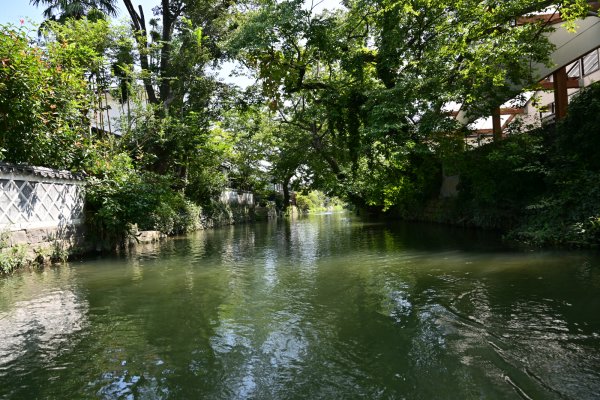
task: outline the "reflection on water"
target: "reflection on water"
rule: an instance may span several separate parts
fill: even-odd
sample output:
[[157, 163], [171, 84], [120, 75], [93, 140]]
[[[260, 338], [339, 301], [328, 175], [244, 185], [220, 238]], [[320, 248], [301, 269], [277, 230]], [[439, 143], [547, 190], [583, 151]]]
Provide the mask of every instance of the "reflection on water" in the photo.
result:
[[15, 360], [34, 352], [43, 359], [49, 359], [54, 357], [61, 346], [72, 335], [82, 329], [85, 321], [85, 305], [80, 303], [75, 294], [68, 290], [62, 291], [57, 290], [29, 300], [16, 302], [9, 311], [0, 314], [0, 330], [3, 339], [0, 343], [0, 365], [4, 366], [9, 365]]
[[503, 248], [494, 235], [427, 225], [362, 223], [344, 215], [329, 214], [291, 222], [283, 221], [218, 229], [135, 249], [127, 257], [89, 261], [38, 273], [27, 273], [0, 280], [0, 398], [216, 398], [220, 399], [343, 398], [596, 398], [600, 390], [600, 258], [590, 253], [518, 252]]

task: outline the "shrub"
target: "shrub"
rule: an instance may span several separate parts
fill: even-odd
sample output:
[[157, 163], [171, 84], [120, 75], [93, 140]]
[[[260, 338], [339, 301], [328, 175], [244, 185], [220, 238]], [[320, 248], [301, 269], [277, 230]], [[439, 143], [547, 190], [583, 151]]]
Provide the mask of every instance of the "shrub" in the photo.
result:
[[8, 274], [12, 272], [18, 268], [24, 265], [25, 261], [25, 255], [26, 249], [24, 245], [20, 245], [9, 247], [8, 244], [9, 232], [0, 232], [0, 273]]
[[511, 233], [511, 237], [537, 245], [597, 246], [600, 242], [600, 184], [600, 158], [596, 155], [600, 144], [600, 84], [596, 83], [578, 93], [569, 106], [569, 115], [557, 125], [556, 129], [547, 131], [547, 157], [542, 161], [547, 169], [547, 190], [541, 197], [529, 205], [527, 215], [522, 224]]
[[107, 247], [111, 247], [115, 244], [123, 244], [130, 233], [134, 223], [140, 230], [159, 230], [164, 233], [169, 234], [188, 232], [198, 227], [200, 208], [185, 198], [181, 192], [171, 189], [175, 185], [173, 177], [159, 175], [154, 173], [135, 170], [129, 156], [123, 152], [115, 155], [103, 165], [104, 172], [98, 177], [91, 177], [88, 181], [86, 192], [86, 221], [91, 235]]
[[509, 238], [535, 245], [597, 246], [600, 241], [600, 162], [596, 152], [600, 144], [600, 84], [593, 84], [575, 97], [571, 103], [568, 116], [556, 126], [511, 136], [505, 140], [478, 148], [465, 154], [460, 167], [461, 180], [459, 201], [463, 217], [468, 222], [481, 227], [501, 228], [507, 232]]
[[536, 131], [528, 134], [514, 135], [502, 141], [489, 144], [465, 153], [460, 163], [459, 203], [468, 223], [481, 227], [507, 229], [513, 227], [521, 221], [526, 207], [546, 190], [545, 176], [546, 172], [542, 162], [545, 156], [543, 132]]
[[[79, 61], [95, 57], [94, 50], [82, 45], [70, 43], [63, 37], [60, 42], [49, 39], [44, 47], [32, 45], [33, 40], [29, 37], [26, 29], [0, 25], [0, 124], [1, 128], [0, 141], [0, 160], [17, 163], [25, 163], [65, 169], [78, 169], [85, 158], [85, 144], [89, 127], [87, 113], [92, 107], [92, 95], [85, 77], [85, 67]], [[98, 37], [106, 34], [107, 25], [86, 23], [87, 31], [93, 31]]]
[[313, 211], [320, 211], [341, 210], [344, 204], [339, 198], [326, 196], [323, 192], [317, 191], [311, 191], [306, 194], [300, 193], [296, 193], [296, 205], [301, 212], [306, 213]]
[[308, 196], [301, 193], [297, 193], [296, 196], [296, 205], [301, 213], [308, 213], [313, 205], [309, 197]]
[[158, 230], [166, 234], [178, 234], [191, 232], [200, 228], [200, 218], [201, 208], [187, 199], [179, 192], [171, 192], [164, 197], [159, 205], [152, 213], [150, 221], [151, 225], [144, 228]]

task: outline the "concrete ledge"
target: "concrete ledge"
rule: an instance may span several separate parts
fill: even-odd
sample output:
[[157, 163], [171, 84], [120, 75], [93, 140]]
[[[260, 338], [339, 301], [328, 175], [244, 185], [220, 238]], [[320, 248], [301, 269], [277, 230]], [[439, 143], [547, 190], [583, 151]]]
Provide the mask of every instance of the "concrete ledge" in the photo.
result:
[[68, 254], [73, 252], [76, 248], [84, 246], [84, 235], [85, 231], [83, 226], [74, 225], [64, 227], [27, 229], [23, 229], [10, 232], [3, 232], [0, 247], [0, 252], [4, 254], [23, 254], [23, 263], [30, 263], [36, 261], [48, 261], [52, 259], [60, 259], [65, 258]]
[[159, 231], [140, 231], [136, 236], [137, 242], [140, 243], [150, 243], [159, 241], [164, 238], [167, 237]]

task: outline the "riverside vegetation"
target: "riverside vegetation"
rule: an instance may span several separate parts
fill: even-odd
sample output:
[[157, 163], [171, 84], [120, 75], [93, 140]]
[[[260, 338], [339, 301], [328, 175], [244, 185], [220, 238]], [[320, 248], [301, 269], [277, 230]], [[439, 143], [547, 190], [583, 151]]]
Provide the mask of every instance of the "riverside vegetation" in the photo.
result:
[[[530, 89], [529, 62], [547, 62], [552, 47], [540, 34], [552, 28], [536, 23], [513, 27], [514, 18], [555, 6], [567, 24], [588, 13], [588, 3], [580, 0], [557, 1], [509, 0], [491, 7], [479, 1], [359, 0], [344, 3], [344, 8], [321, 11], [300, 1], [205, 1], [165, 0], [150, 20], [128, 0], [123, 1], [128, 21], [124, 26], [109, 22], [107, 15], [114, 14], [117, 1], [67, 2], [40, 0], [34, 3], [49, 7], [42, 27], [0, 26], [0, 159], [5, 161], [87, 172], [86, 219], [90, 233], [107, 244], [123, 243], [132, 225], [171, 234], [196, 230], [200, 214], [217, 215], [220, 209], [215, 199], [225, 186], [254, 192], [262, 203], [271, 202], [285, 209], [290, 201], [290, 189], [309, 194], [314, 189], [352, 204], [356, 209], [406, 218], [423, 218], [424, 207], [438, 194], [443, 168], [461, 175], [460, 197], [445, 204], [443, 221], [504, 230], [510, 238], [538, 245], [596, 246], [600, 240], [598, 166], [592, 151], [598, 143], [600, 89], [596, 86], [583, 92], [571, 105], [569, 117], [555, 127], [528, 131], [523, 127], [503, 141], [472, 150], [465, 148], [464, 135], [468, 132], [444, 111], [444, 103], [460, 102], [472, 117], [482, 116], [515, 94], [515, 84]], [[256, 81], [245, 89], [218, 81], [213, 71], [225, 61], [233, 61]], [[121, 120], [107, 121], [108, 93], [123, 109]], [[299, 195], [300, 207], [310, 208], [310, 195]], [[269, 189], [270, 183], [282, 183], [282, 195]]]
[[595, 83], [578, 94], [569, 105], [570, 110], [567, 118], [556, 125], [532, 130], [522, 134], [513, 135], [505, 140], [469, 152], [457, 162], [461, 177], [460, 196], [450, 210], [456, 213], [453, 218], [481, 227], [500, 229], [508, 233], [508, 238], [535, 245], [557, 245], [583, 247], [596, 247], [600, 242], [600, 165], [595, 149], [600, 147], [600, 84]]

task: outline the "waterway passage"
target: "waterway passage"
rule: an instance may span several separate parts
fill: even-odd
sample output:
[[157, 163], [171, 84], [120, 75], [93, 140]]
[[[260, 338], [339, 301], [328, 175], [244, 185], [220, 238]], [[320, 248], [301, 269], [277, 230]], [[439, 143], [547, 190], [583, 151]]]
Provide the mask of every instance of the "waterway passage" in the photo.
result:
[[27, 272], [0, 279], [0, 398], [206, 399], [403, 399], [529, 399], [591, 399], [600, 397], [600, 258], [594, 253], [529, 251], [504, 249], [496, 236], [432, 225], [363, 223], [344, 214], [313, 216], [293, 222], [283, 221], [210, 230], [147, 247], [141, 247], [127, 256], [85, 261], [36, 272]]

